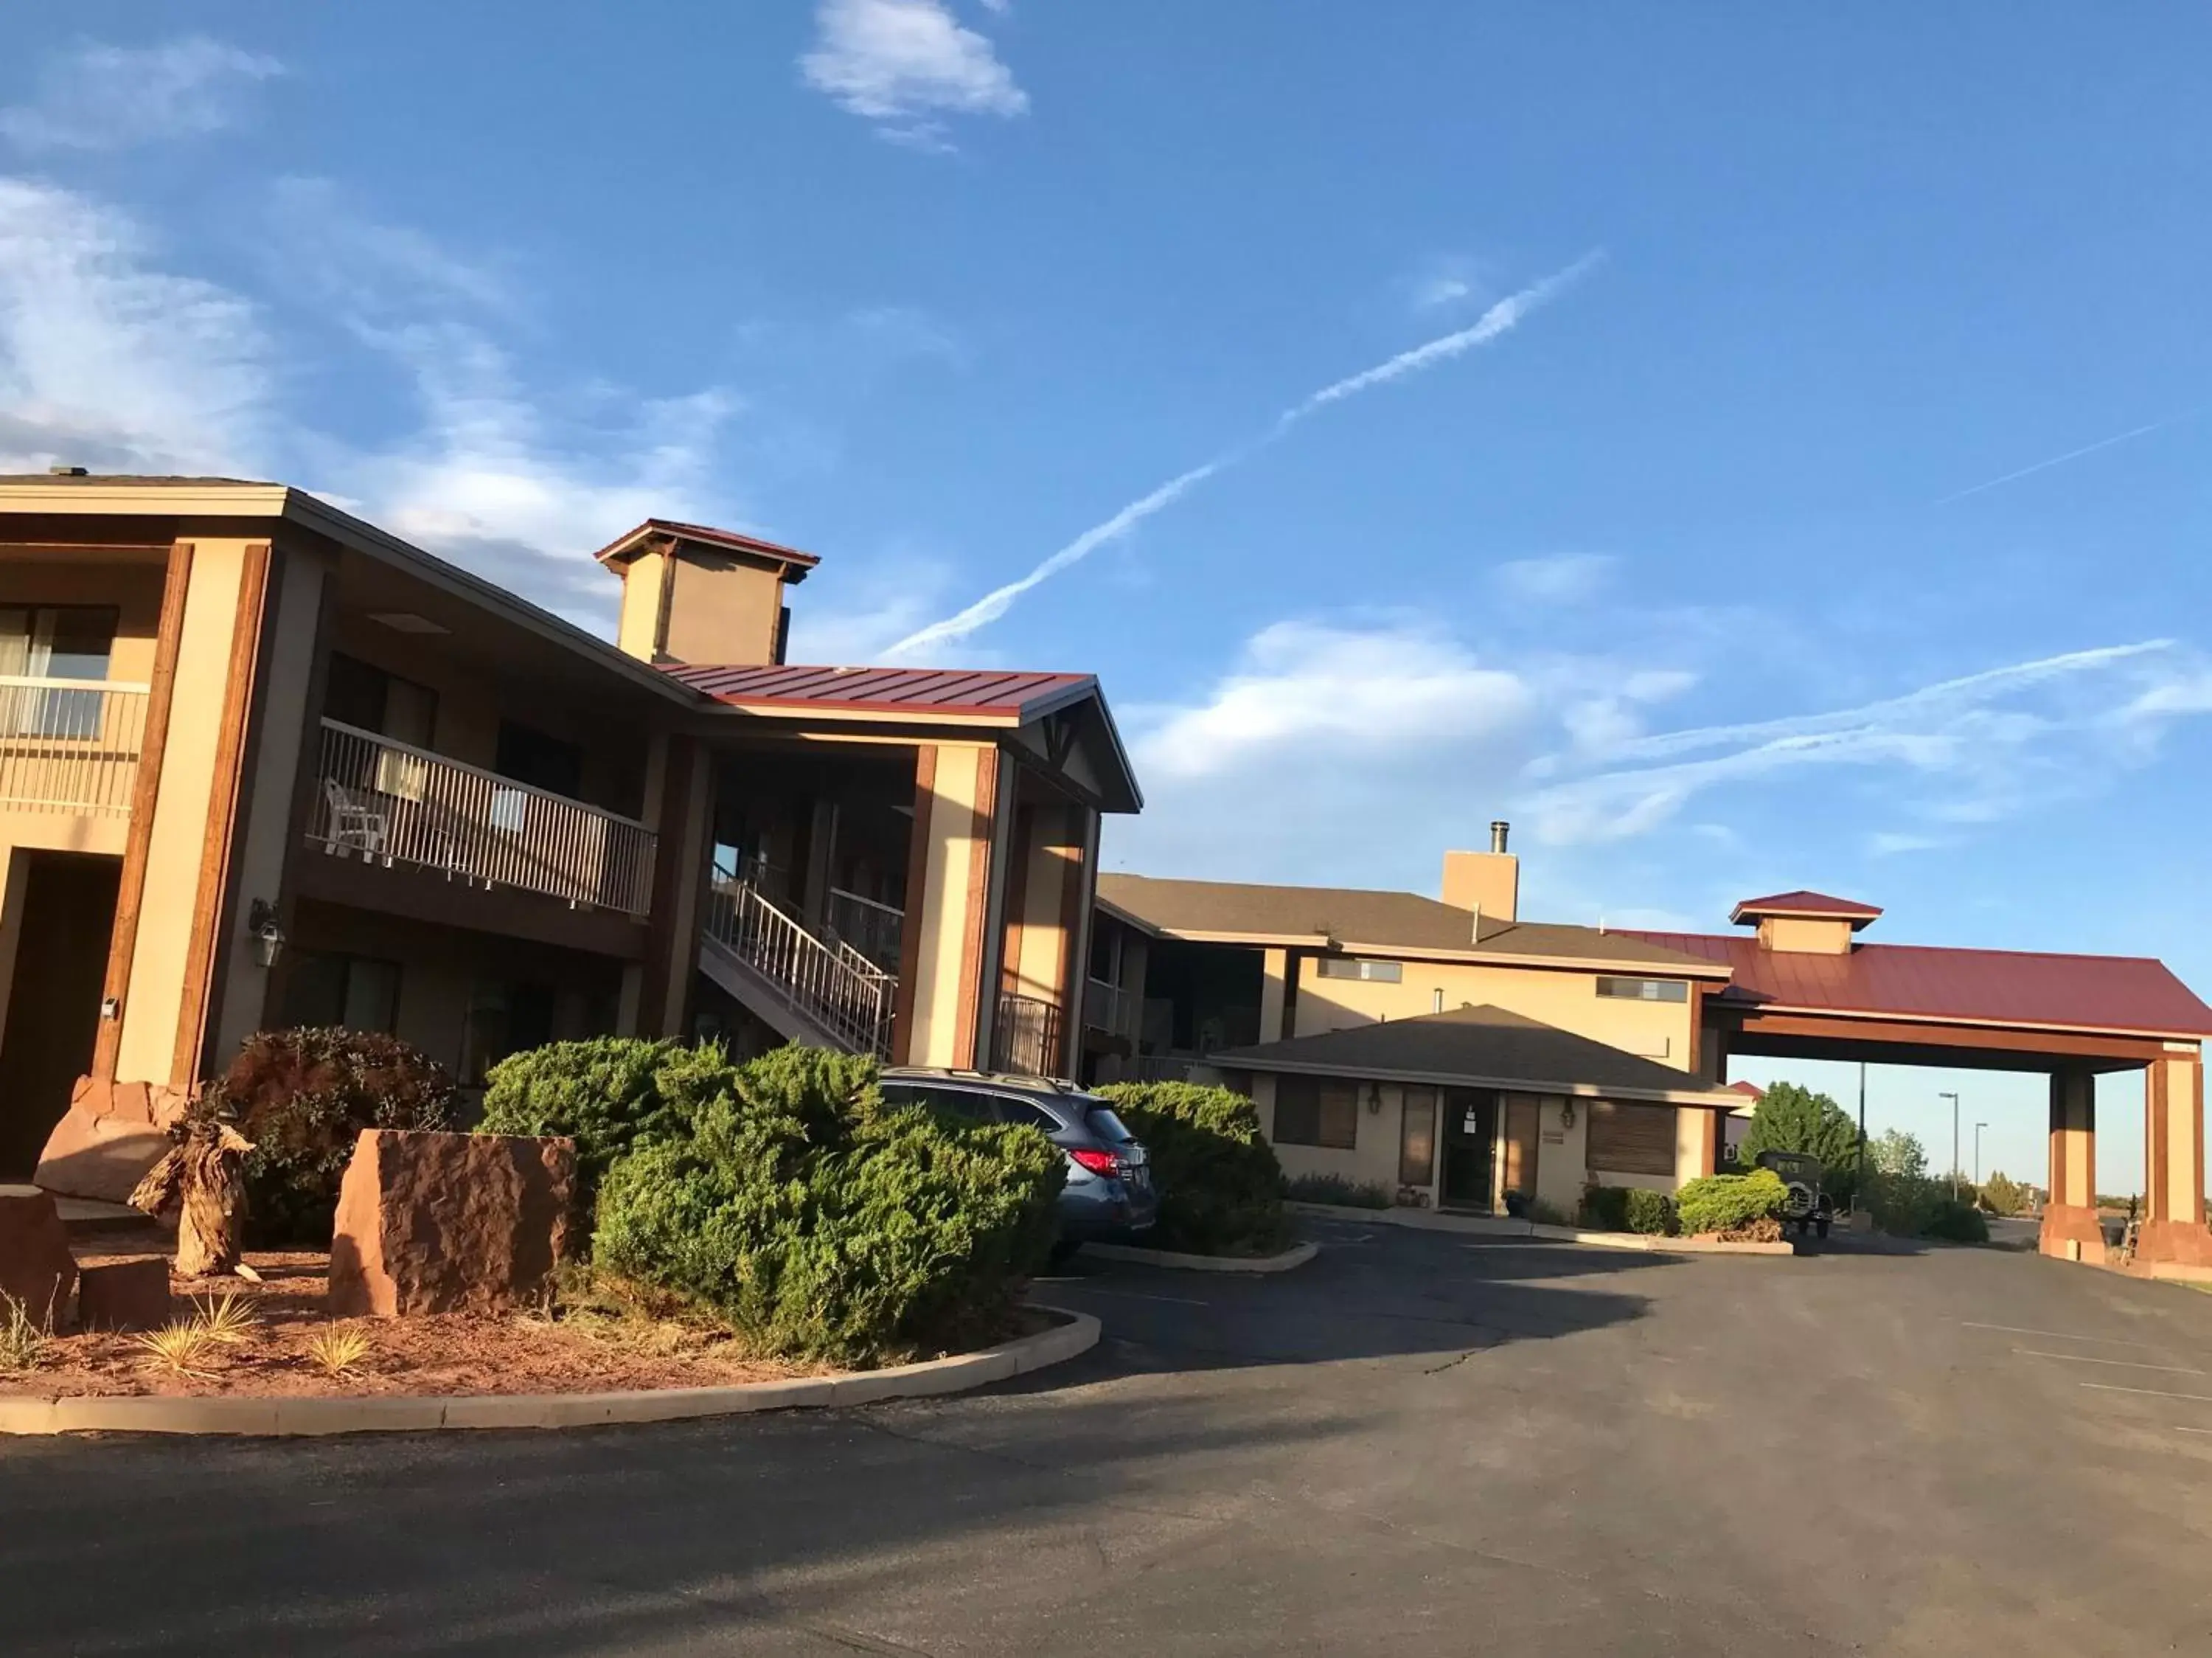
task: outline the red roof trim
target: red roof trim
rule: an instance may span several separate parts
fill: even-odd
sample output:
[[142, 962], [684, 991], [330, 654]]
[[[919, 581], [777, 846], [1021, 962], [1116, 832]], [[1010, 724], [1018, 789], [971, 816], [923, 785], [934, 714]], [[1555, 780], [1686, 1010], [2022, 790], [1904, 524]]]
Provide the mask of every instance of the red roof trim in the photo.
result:
[[649, 518], [592, 554], [595, 559], [604, 563], [628, 552], [640, 539], [655, 533], [696, 541], [781, 562], [799, 575], [814, 568], [820, 563], [819, 556], [734, 531], [659, 518]]
[[1732, 924], [1744, 924], [1767, 916], [1851, 920], [1856, 931], [1883, 914], [1881, 908], [1808, 890], [1802, 889], [1739, 901], [1733, 908], [1729, 918]]
[[913, 715], [1026, 720], [1036, 718], [1085, 695], [1097, 693], [1096, 677], [1084, 674], [978, 670], [781, 665], [665, 664], [661, 671], [713, 699], [732, 707], [811, 709], [828, 713]]

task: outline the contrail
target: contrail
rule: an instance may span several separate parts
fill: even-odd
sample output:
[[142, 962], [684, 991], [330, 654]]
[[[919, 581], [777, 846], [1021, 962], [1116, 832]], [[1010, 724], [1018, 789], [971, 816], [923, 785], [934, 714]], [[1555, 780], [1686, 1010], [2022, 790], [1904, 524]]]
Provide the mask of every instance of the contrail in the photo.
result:
[[1407, 350], [1372, 368], [1331, 383], [1282, 411], [1266, 434], [1175, 477], [1091, 527], [1016, 580], [997, 588], [957, 613], [921, 628], [890, 646], [885, 655], [895, 657], [965, 637], [1001, 618], [1019, 597], [1165, 508], [1202, 483], [1277, 442], [1294, 426], [1322, 407], [1462, 355], [1502, 335], [1597, 264], [1602, 254], [1593, 251], [1571, 265], [1492, 305], [1469, 326]]
[[2130, 430], [1941, 497], [1931, 504], [1940, 506], [1960, 500], [2163, 429], [2189, 417], [2177, 416]]

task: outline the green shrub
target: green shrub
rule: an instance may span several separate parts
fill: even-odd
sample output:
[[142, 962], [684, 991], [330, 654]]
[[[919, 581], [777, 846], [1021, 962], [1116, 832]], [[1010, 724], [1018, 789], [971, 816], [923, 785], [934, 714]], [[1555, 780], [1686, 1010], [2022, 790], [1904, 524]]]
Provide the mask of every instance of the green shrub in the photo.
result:
[[1527, 1210], [1528, 1218], [1536, 1224], [1563, 1228], [1570, 1226], [1573, 1223], [1571, 1218], [1557, 1205], [1540, 1197], [1534, 1197], [1528, 1201]]
[[1786, 1186], [1771, 1170], [1758, 1169], [1746, 1175], [1705, 1175], [1685, 1183], [1676, 1193], [1674, 1205], [1680, 1231], [1686, 1234], [1726, 1234], [1748, 1228], [1757, 1221], [1778, 1215], [1786, 1198]]
[[1065, 1159], [1042, 1136], [1024, 1128], [964, 1123], [929, 1112], [884, 1106], [871, 1059], [792, 1046], [732, 1070], [727, 1088], [692, 1106], [687, 1132], [641, 1137], [613, 1163], [600, 1192], [593, 1254], [599, 1268], [679, 1295], [716, 1314], [760, 1353], [847, 1365], [887, 1362], [990, 1343], [1012, 1327], [1024, 1282], [1048, 1256]]
[[1966, 1243], [1987, 1243], [1990, 1236], [1986, 1221], [1981, 1211], [1972, 1204], [1945, 1197], [1938, 1200], [1918, 1235], [1929, 1239]]
[[1380, 1182], [1359, 1182], [1338, 1173], [1305, 1173], [1288, 1178], [1283, 1184], [1284, 1195], [1291, 1201], [1377, 1210], [1394, 1207], [1395, 1196], [1390, 1187]]
[[577, 1143], [580, 1205], [588, 1216], [607, 1172], [615, 1161], [644, 1139], [683, 1137], [701, 1106], [729, 1093], [737, 1070], [719, 1045], [620, 1038], [559, 1042], [510, 1056], [488, 1072], [483, 1114], [476, 1131], [494, 1134], [568, 1137]]
[[1983, 1206], [1990, 1212], [2002, 1216], [2018, 1216], [2027, 1207], [2028, 1198], [2022, 1186], [2002, 1171], [1997, 1171], [1982, 1186], [1980, 1196]]
[[1675, 1227], [1674, 1203], [1664, 1193], [1638, 1188], [1628, 1188], [1625, 1201], [1626, 1229], [1632, 1233], [1647, 1235], [1671, 1235]]
[[331, 1027], [260, 1032], [248, 1038], [227, 1072], [206, 1090], [198, 1108], [228, 1116], [253, 1146], [243, 1162], [249, 1207], [246, 1239], [255, 1247], [329, 1245], [343, 1172], [363, 1129], [443, 1130], [452, 1122], [453, 1085], [449, 1075], [418, 1051], [389, 1035]]
[[1628, 1188], [1591, 1185], [1584, 1188], [1579, 1217], [1580, 1224], [1589, 1229], [1612, 1231], [1628, 1230], [1627, 1210]]
[[1249, 1098], [1229, 1089], [1178, 1082], [1115, 1084], [1098, 1088], [1147, 1151], [1159, 1198], [1158, 1221], [1146, 1243], [1159, 1248], [1207, 1254], [1266, 1254], [1279, 1252], [1290, 1242], [1290, 1228], [1282, 1203], [1283, 1174], [1273, 1151], [1260, 1131], [1256, 1111]]
[[1856, 1190], [1860, 1162], [1857, 1124], [1832, 1097], [1787, 1082], [1772, 1084], [1759, 1098], [1739, 1150], [1739, 1164], [1747, 1172], [1754, 1167], [1759, 1151], [1778, 1150], [1810, 1154], [1823, 1165], [1822, 1188], [1840, 1205], [1849, 1204]]

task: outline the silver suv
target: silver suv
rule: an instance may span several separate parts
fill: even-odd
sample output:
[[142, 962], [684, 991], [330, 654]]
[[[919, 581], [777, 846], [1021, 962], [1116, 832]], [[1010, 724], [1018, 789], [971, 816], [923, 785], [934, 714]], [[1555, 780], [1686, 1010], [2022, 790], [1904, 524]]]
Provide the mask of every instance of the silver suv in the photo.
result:
[[880, 1085], [886, 1100], [897, 1104], [925, 1104], [970, 1120], [1027, 1125], [1038, 1129], [1064, 1154], [1068, 1167], [1058, 1208], [1062, 1253], [1081, 1241], [1131, 1241], [1154, 1226], [1158, 1204], [1147, 1155], [1104, 1100], [1049, 1079], [903, 1066], [884, 1070]]

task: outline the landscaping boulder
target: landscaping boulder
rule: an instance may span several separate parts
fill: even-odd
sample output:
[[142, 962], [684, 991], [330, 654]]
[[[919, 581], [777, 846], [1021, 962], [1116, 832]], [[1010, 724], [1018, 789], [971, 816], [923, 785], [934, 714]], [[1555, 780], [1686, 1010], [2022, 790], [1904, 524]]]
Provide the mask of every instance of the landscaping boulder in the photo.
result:
[[88, 1076], [78, 1079], [70, 1108], [52, 1131], [42, 1151], [34, 1178], [41, 1187], [61, 1195], [118, 1203], [127, 1202], [137, 1184], [172, 1146], [167, 1130], [191, 1102], [191, 1090], [142, 1082], [115, 1082]]
[[34, 1323], [60, 1326], [77, 1276], [65, 1228], [51, 1193], [33, 1185], [0, 1185], [0, 1290], [21, 1303]]
[[169, 1321], [172, 1311], [169, 1266], [166, 1259], [153, 1257], [88, 1263], [80, 1268], [78, 1295], [78, 1325], [81, 1329], [132, 1332], [156, 1329]]
[[542, 1300], [554, 1266], [568, 1251], [576, 1190], [574, 1143], [563, 1138], [370, 1129], [362, 1133], [342, 1180], [332, 1242], [327, 1305], [334, 1315], [394, 1317], [453, 1311], [501, 1311]]

